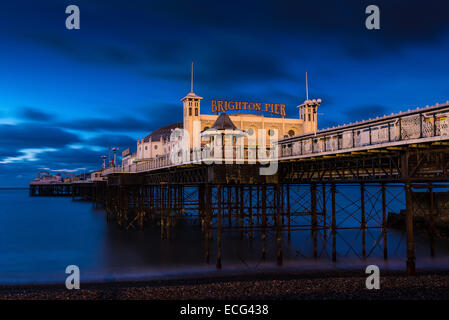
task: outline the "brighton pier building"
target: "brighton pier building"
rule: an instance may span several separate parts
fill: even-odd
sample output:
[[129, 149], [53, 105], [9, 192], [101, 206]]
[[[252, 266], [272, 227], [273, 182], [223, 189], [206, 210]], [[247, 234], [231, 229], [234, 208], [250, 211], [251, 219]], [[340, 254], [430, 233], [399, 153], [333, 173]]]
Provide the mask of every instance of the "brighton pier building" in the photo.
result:
[[258, 135], [266, 134], [266, 143], [270, 143], [270, 137], [276, 132], [277, 138], [281, 139], [317, 131], [317, 109], [321, 102], [321, 99], [306, 100], [303, 104], [299, 105], [299, 114], [297, 118], [286, 118], [286, 106], [282, 104], [255, 102], [211, 100], [210, 114], [202, 113], [201, 104], [203, 98], [195, 94], [192, 89], [182, 100], [183, 122], [173, 123], [158, 129], [141, 139], [137, 141], [136, 153], [130, 154], [122, 154], [122, 170], [126, 172], [135, 171], [135, 166], [141, 163], [155, 161], [155, 159], [168, 159], [170, 152], [176, 142], [170, 140], [171, 133], [177, 129], [187, 130], [191, 148], [195, 145], [195, 139], [199, 139], [202, 148], [212, 142], [211, 133], [218, 130], [236, 130], [243, 133], [243, 144], [246, 149], [249, 143], [255, 141], [260, 141]]

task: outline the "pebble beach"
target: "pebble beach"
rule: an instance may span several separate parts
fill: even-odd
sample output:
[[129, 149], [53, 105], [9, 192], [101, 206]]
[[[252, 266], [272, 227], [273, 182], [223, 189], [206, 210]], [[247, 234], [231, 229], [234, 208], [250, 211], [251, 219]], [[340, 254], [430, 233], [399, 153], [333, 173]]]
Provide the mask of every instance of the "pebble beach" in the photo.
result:
[[422, 272], [413, 277], [408, 277], [403, 273], [393, 273], [381, 275], [381, 284], [379, 290], [367, 290], [365, 284], [366, 276], [360, 273], [348, 272], [322, 273], [304, 272], [296, 274], [257, 274], [253, 275], [182, 279], [103, 283], [83, 283], [80, 290], [67, 290], [63, 284], [29, 285], [0, 286], [0, 300], [152, 300], [243, 300], [247, 299], [262, 300], [349, 300], [353, 299], [362, 300], [436, 300], [449, 299], [449, 272]]

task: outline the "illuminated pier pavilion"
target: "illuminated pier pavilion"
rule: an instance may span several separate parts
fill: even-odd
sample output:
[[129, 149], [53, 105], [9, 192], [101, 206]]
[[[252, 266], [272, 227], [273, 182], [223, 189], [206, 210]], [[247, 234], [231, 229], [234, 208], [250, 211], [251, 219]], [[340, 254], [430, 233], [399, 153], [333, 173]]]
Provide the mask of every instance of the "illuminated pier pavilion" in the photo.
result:
[[188, 135], [190, 149], [198, 149], [203, 148], [210, 142], [205, 139], [199, 139], [200, 133], [206, 131], [212, 127], [216, 121], [219, 114], [226, 113], [233, 126], [246, 133], [245, 137], [242, 136], [241, 144], [247, 149], [259, 145], [260, 134], [266, 135], [265, 141], [269, 147], [271, 137], [276, 135], [276, 139], [296, 136], [317, 131], [317, 109], [322, 100], [308, 100], [299, 106], [299, 118], [286, 118], [285, 104], [281, 104], [254, 102], [211, 100], [211, 112], [216, 114], [201, 114], [201, 102], [202, 98], [191, 91], [182, 100], [183, 122], [171, 124], [156, 130], [142, 139], [137, 141], [136, 153], [132, 154], [123, 153], [121, 170], [128, 172], [134, 172], [135, 168], [149, 162], [164, 162], [163, 158], [168, 159], [170, 152], [178, 141], [170, 141], [170, 136], [174, 130], [184, 129]]
[[[217, 267], [222, 265], [223, 232], [238, 232], [242, 239], [261, 242], [261, 258], [268, 258], [266, 243], [272, 239], [276, 245], [276, 260], [280, 266], [283, 262], [283, 249], [294, 247], [299, 256], [327, 257], [334, 262], [344, 258], [349, 251], [362, 260], [380, 256], [386, 259], [398, 249], [388, 247], [389, 226], [393, 218], [406, 226], [406, 265], [409, 276], [415, 274], [414, 222], [419, 220], [431, 239], [429, 253], [435, 255], [434, 239], [449, 219], [447, 188], [449, 180], [449, 102], [444, 103], [323, 130], [316, 131], [318, 100], [307, 100], [301, 105], [299, 119], [287, 119], [281, 116], [286, 106], [273, 104], [213, 101], [211, 107], [218, 115], [202, 115], [200, 111], [201, 98], [191, 91], [182, 101], [184, 121], [157, 130], [137, 143], [137, 152], [124, 158], [123, 165], [104, 168], [92, 174], [92, 179], [62, 183], [47, 183], [38, 180], [30, 183], [30, 195], [48, 195], [64, 184], [72, 197], [82, 197], [104, 205], [108, 221], [114, 221], [123, 229], [142, 228], [150, 222], [160, 225], [161, 239], [170, 238], [172, 227], [180, 220], [200, 224], [206, 243], [206, 262], [215, 256]], [[228, 129], [234, 132], [230, 140], [221, 139], [222, 152], [206, 152], [218, 144], [210, 138], [226, 134]], [[190, 140], [188, 152], [176, 149], [184, 136], [172, 134], [182, 127], [189, 133], [184, 143]], [[265, 117], [241, 113], [243, 106], [251, 111], [277, 113], [280, 117]], [[302, 243], [291, 241], [296, 233], [308, 234], [308, 240]], [[230, 147], [232, 158], [226, 157], [226, 147]], [[265, 140], [254, 139], [259, 134], [266, 135]], [[304, 249], [304, 243], [310, 243], [310, 248]], [[270, 138], [279, 134], [279, 141]]]

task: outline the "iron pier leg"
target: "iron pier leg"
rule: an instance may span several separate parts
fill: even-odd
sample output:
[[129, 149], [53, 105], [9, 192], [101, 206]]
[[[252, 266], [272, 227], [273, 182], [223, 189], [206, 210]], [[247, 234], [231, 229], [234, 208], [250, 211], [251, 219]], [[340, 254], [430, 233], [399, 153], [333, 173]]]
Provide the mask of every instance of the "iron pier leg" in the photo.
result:
[[429, 214], [429, 218], [430, 248], [431, 257], [435, 257], [435, 227], [434, 220], [435, 216], [434, 201], [434, 194], [432, 185], [430, 185], [429, 188], [429, 201], [430, 199], [429, 207], [430, 211]]
[[360, 190], [361, 194], [360, 199], [361, 197], [361, 222], [362, 240], [362, 256], [365, 261], [366, 257], [366, 225], [365, 206], [365, 188], [364, 183], [360, 183]]
[[317, 206], [316, 199], [317, 201], [316, 192], [316, 185], [317, 184], [313, 183], [310, 185], [311, 203], [311, 218], [312, 228], [313, 246], [314, 258], [318, 258], [317, 239]]
[[280, 186], [278, 182], [276, 185], [276, 226], [277, 258], [277, 265], [281, 266], [283, 262], [282, 247], [281, 223], [281, 195]]
[[266, 256], [266, 228], [267, 224], [266, 207], [266, 195], [267, 197], [266, 190], [266, 186], [265, 183], [262, 187], [262, 233], [261, 237], [262, 241], [262, 259], [265, 260]]
[[331, 184], [331, 193], [332, 219], [331, 223], [332, 241], [332, 261], [336, 263], [337, 258], [336, 245], [336, 205], [335, 200], [336, 188], [335, 184]]
[[221, 270], [222, 266], [221, 254], [222, 238], [222, 233], [221, 235], [222, 229], [222, 194], [221, 185], [218, 185], [217, 188], [217, 240], [217, 259], [216, 268]]
[[413, 211], [412, 196], [412, 192], [410, 182], [406, 182], [405, 188], [406, 194], [406, 222], [407, 244], [407, 273], [410, 277], [416, 275], [416, 262], [414, 241], [413, 228]]
[[387, 216], [386, 195], [386, 188], [385, 183], [382, 183], [381, 189], [382, 195], [382, 224], [383, 244], [383, 250], [384, 260], [388, 260], [387, 236]]

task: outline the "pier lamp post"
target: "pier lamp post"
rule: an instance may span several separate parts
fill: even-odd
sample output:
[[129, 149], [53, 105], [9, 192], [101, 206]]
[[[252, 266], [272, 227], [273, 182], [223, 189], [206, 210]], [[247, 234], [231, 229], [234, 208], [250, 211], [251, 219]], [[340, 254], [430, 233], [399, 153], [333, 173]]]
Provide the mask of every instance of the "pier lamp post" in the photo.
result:
[[107, 156], [103, 155], [102, 157], [103, 161], [103, 168], [104, 170], [106, 166], [106, 162]]
[[116, 167], [116, 152], [120, 149], [116, 147], [115, 147], [112, 149], [114, 153], [114, 167]]

